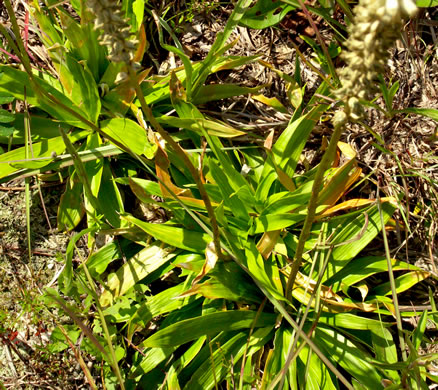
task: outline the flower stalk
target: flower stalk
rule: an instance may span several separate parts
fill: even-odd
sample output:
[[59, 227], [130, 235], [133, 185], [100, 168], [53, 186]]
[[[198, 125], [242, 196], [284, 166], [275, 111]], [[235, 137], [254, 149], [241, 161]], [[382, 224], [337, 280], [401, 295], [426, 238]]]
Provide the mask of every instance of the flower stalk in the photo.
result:
[[337, 145], [347, 122], [353, 122], [361, 120], [365, 114], [361, 100], [371, 100], [373, 94], [377, 88], [377, 76], [383, 72], [388, 58], [388, 51], [398, 37], [404, 19], [415, 15], [417, 9], [415, 3], [411, 0], [361, 0], [355, 10], [355, 22], [349, 26], [349, 38], [346, 43], [347, 50], [342, 54], [347, 66], [339, 72], [341, 87], [333, 93], [344, 105], [343, 109], [337, 112], [333, 118], [334, 131], [328, 147], [316, 172], [306, 217], [299, 239], [296, 252], [292, 262], [286, 288], [286, 296], [290, 301], [296, 277], [301, 266], [305, 243], [308, 239], [315, 218], [319, 194], [325, 173], [333, 160]]

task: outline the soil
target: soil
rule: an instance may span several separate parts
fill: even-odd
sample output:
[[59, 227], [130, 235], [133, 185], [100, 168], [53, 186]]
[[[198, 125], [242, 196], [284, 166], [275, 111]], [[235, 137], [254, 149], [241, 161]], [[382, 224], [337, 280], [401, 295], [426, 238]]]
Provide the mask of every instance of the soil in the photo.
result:
[[58, 388], [73, 389], [80, 388], [84, 383], [83, 373], [71, 353], [61, 354], [51, 353], [48, 347], [51, 333], [58, 321], [64, 324], [72, 323], [70, 319], [63, 317], [55, 310], [49, 311], [43, 301], [42, 291], [49, 287], [56, 286], [56, 279], [63, 266], [63, 259], [69, 238], [68, 234], [56, 232], [48, 226], [56, 227], [57, 206], [63, 189], [62, 185], [40, 189], [48, 217], [47, 221], [38, 188], [32, 188], [30, 197], [31, 245], [31, 256], [29, 260], [27, 237], [26, 216], [26, 197], [23, 188], [24, 182], [3, 184], [0, 194], [0, 221], [1, 225], [0, 244], [0, 359], [4, 364], [0, 365], [0, 379], [7, 388], [15, 389]]

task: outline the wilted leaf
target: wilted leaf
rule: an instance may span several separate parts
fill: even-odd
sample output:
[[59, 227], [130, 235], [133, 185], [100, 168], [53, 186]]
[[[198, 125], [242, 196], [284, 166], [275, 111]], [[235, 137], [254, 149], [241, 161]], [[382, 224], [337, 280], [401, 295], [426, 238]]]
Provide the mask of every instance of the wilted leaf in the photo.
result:
[[192, 283], [192, 286], [196, 285], [206, 274], [214, 268], [218, 259], [218, 256], [215, 250], [214, 244], [215, 243], [211, 242], [207, 245], [205, 252], [205, 261], [203, 266], [200, 272], [195, 278]]
[[275, 231], [269, 231], [264, 233], [257, 244], [257, 249], [260, 253], [265, 259], [268, 259], [272, 252], [280, 236], [281, 230], [277, 230]]

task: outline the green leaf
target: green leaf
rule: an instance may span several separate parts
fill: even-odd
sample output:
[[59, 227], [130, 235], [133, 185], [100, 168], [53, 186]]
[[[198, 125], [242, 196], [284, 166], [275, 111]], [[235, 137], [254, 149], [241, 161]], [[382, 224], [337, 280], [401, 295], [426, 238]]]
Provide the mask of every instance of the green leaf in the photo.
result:
[[[399, 293], [406, 291], [414, 285], [422, 281], [430, 276], [430, 272], [419, 270], [417, 271], [412, 271], [404, 274], [396, 278], [395, 281], [396, 292]], [[386, 282], [388, 283], [383, 283], [371, 290], [369, 294], [371, 299], [372, 296], [383, 296], [388, 295], [392, 293], [390, 282]]]
[[[396, 363], [398, 360], [397, 353], [397, 349], [395, 344], [390, 330], [383, 326], [386, 323], [382, 323], [382, 327], [378, 328], [378, 327], [371, 329], [371, 337], [374, 350], [377, 359], [383, 362], [388, 363]], [[387, 374], [397, 381], [399, 379], [397, 373], [388, 370]]]
[[115, 303], [104, 310], [103, 311], [104, 316], [108, 318], [112, 323], [124, 323], [130, 320], [130, 319], [135, 313], [139, 306], [139, 305], [135, 303], [131, 298], [123, 297]]
[[54, 158], [50, 156], [52, 152], [59, 154], [65, 150], [65, 146], [61, 136], [40, 142], [32, 145], [33, 154], [34, 158], [40, 158], [40, 160], [35, 160], [31, 161], [25, 160], [26, 153], [25, 151], [25, 147], [18, 148], [5, 153], [0, 156], [0, 179], [6, 176], [24, 166], [36, 166], [41, 167], [50, 163]]
[[145, 0], [134, 0], [132, 3], [132, 14], [127, 9], [127, 17], [130, 17], [131, 23], [130, 22], [132, 32], [137, 32], [139, 29], [142, 23], [144, 15], [145, 4]]
[[106, 56], [106, 47], [100, 44], [99, 38], [101, 31], [95, 29], [93, 21], [87, 21], [83, 20], [81, 25], [70, 15], [66, 12], [61, 12], [60, 15], [63, 32], [68, 40], [65, 44], [71, 51], [74, 57], [79, 60], [85, 60], [89, 68], [93, 75], [95, 82], [99, 81], [108, 63]]
[[[69, 348], [69, 344], [67, 342], [63, 332], [57, 326], [52, 332], [50, 336], [50, 342], [47, 347], [51, 353], [56, 353], [61, 352]], [[82, 331], [74, 325], [64, 324], [63, 327], [67, 333], [72, 343], [76, 343]]]
[[11, 103], [15, 98], [9, 94], [5, 92], [1, 92], [3, 93], [0, 93], [0, 105]]
[[[382, 228], [379, 211], [377, 205], [373, 205], [358, 216], [352, 220], [348, 221], [345, 220], [348, 216], [343, 219], [342, 228], [341, 232], [335, 235], [332, 241], [333, 244], [347, 242], [346, 244], [338, 246], [334, 248], [322, 282], [333, 276], [343, 268], [358, 255], [360, 251], [366, 247], [371, 240], [375, 238]], [[396, 206], [389, 202], [384, 202], [381, 206], [384, 224], [388, 221], [394, 211]], [[329, 229], [333, 229], [338, 227], [339, 221], [333, 217], [329, 223]], [[361, 233], [367, 222], [366, 230], [361, 235]]]
[[119, 228], [124, 225], [120, 218], [120, 214], [124, 212], [124, 204], [122, 195], [114, 179], [110, 164], [107, 158], [105, 159], [103, 165], [101, 182], [99, 188], [99, 192], [98, 199], [100, 200], [99, 204], [100, 210], [113, 227]]
[[380, 374], [367, 360], [368, 355], [364, 350], [359, 350], [357, 345], [353, 344], [350, 340], [335, 330], [321, 326], [317, 326], [314, 331], [314, 342], [323, 350], [325, 350], [327, 356], [339, 364], [343, 368], [354, 378], [358, 380], [366, 389], [382, 389], [381, 380], [382, 378]]
[[[54, 117], [71, 125], [81, 128], [88, 128], [88, 126], [71, 114], [49, 100], [48, 98], [39, 96], [32, 85], [28, 75], [24, 72], [14, 68], [4, 65], [0, 65], [0, 92], [8, 93], [16, 98], [24, 101], [25, 97], [24, 92], [26, 85], [26, 101], [31, 105], [39, 107]], [[56, 89], [46, 81], [34, 75], [33, 78], [34, 82], [47, 93], [53, 96], [59, 101], [82, 116], [86, 117], [83, 111], [78, 107], [68, 98], [62, 93]]]
[[92, 253], [88, 258], [86, 262], [87, 269], [88, 269], [91, 275], [95, 277], [103, 273], [107, 267], [112, 261], [123, 257], [123, 254], [120, 248], [120, 244], [116, 241], [112, 241], [102, 247], [97, 251]]
[[312, 190], [313, 184], [313, 180], [309, 180], [301, 185], [298, 189], [292, 192], [287, 191], [277, 192], [267, 198], [265, 202], [265, 207], [261, 213], [263, 215], [287, 213], [292, 211], [303, 205], [307, 204], [310, 198]]
[[264, 29], [276, 25], [285, 17], [287, 13], [296, 8], [296, 7], [288, 5], [276, 0], [258, 0], [255, 5], [245, 12], [240, 21], [240, 25], [254, 29]]
[[15, 115], [6, 110], [0, 108], [0, 123], [10, 123], [14, 121], [15, 119]]
[[249, 231], [250, 235], [276, 230], [283, 229], [294, 225], [304, 220], [305, 218], [305, 213], [307, 213], [307, 209], [299, 213], [283, 213], [266, 215], [262, 215], [258, 217], [254, 218], [253, 223]]
[[[32, 142], [38, 142], [44, 139], [59, 137], [60, 133], [58, 128], [62, 128], [67, 134], [71, 127], [71, 126], [53, 119], [43, 117], [31, 114], [30, 117], [30, 125]], [[24, 124], [24, 118], [25, 114], [21, 113], [16, 113], [13, 125], [16, 131], [15, 132], [12, 139], [12, 144], [16, 145], [19, 144], [24, 144], [24, 131], [25, 133]], [[9, 139], [3, 138], [0, 134], [0, 143], [8, 143]]]
[[310, 348], [306, 345], [300, 352], [299, 357], [303, 364], [306, 368], [305, 373], [307, 374], [306, 376], [302, 375], [303, 379], [302, 388], [309, 389], [321, 389], [333, 390], [337, 389], [333, 382], [331, 377], [330, 372], [323, 362], [319, 359], [317, 355], [311, 352]]
[[417, 0], [416, 3], [417, 7], [428, 8], [434, 7], [438, 6], [438, 0]]
[[3, 140], [4, 142], [2, 143], [8, 143], [8, 141], [9, 137], [13, 134], [16, 129], [13, 127], [8, 127], [0, 125], [0, 140], [4, 139]]
[[[326, 284], [330, 285], [333, 291], [337, 292], [344, 287], [347, 288], [365, 279], [370, 276], [380, 272], [387, 272], [388, 270], [387, 260], [385, 256], [367, 256], [369, 257], [358, 258], [348, 264], [332, 278], [327, 280]], [[395, 259], [391, 259], [392, 267], [394, 271], [403, 270], [419, 270], [419, 268], [411, 264]]]
[[201, 63], [199, 68], [195, 70], [193, 75], [192, 94], [193, 98], [196, 99], [199, 93], [200, 89], [204, 84], [206, 79], [212, 72], [212, 68], [215, 63], [225, 52], [227, 50], [233, 46], [233, 43], [227, 45], [226, 43], [230, 37], [233, 31], [238, 24], [244, 13], [251, 3], [251, 0], [238, 0], [234, 7], [232, 12], [228, 19], [226, 24], [222, 33], [217, 34], [216, 39], [211, 48], [206, 58]]
[[415, 108], [412, 107], [401, 110], [395, 110], [394, 113], [411, 113], [428, 117], [435, 120], [436, 121], [438, 121], [438, 111], [437, 109], [427, 108]]
[[219, 161], [224, 173], [228, 180], [230, 185], [233, 189], [238, 195], [241, 200], [246, 204], [246, 207], [252, 207], [256, 204], [252, 189], [249, 184], [240, 172], [235, 168], [227, 154], [223, 150], [223, 146], [219, 138], [210, 136], [206, 134], [205, 135], [210, 146], [216, 157]]
[[245, 221], [249, 221], [249, 211], [238, 195], [233, 189], [230, 184], [228, 179], [224, 171], [217, 165], [213, 159], [210, 159], [209, 162], [210, 172], [218, 187], [221, 192], [223, 198], [224, 204], [230, 208], [233, 212], [235, 216]]
[[279, 271], [276, 263], [269, 261], [265, 261], [258, 251], [254, 242], [248, 240], [245, 252], [245, 262], [244, 264], [247, 268], [251, 277], [256, 280], [277, 299], [283, 301], [287, 301], [284, 296], [283, 287], [279, 275]]
[[229, 331], [243, 329], [256, 328], [270, 326], [274, 326], [277, 315], [268, 313], [259, 313], [255, 311], [237, 310], [231, 310], [233, 311], [217, 312], [198, 317], [187, 319], [173, 324], [156, 332], [141, 344], [147, 347], [171, 347], [181, 345], [205, 335], [214, 335], [224, 330]]
[[[164, 19], [160, 17], [158, 17], [159, 26], [158, 30], [159, 38], [160, 45], [166, 50], [173, 53], [177, 54], [181, 60], [184, 66], [186, 81], [185, 86], [186, 84], [187, 94], [190, 100], [192, 85], [192, 77], [194, 68], [190, 59], [185, 52], [183, 47], [178, 38], [174, 33], [172, 29]], [[163, 38], [162, 29], [159, 27], [163, 27], [171, 37], [176, 47], [166, 44]]]
[[130, 150], [135, 153], [141, 155], [145, 154], [149, 158], [154, 154], [154, 147], [148, 142], [146, 129], [144, 129], [135, 122], [127, 118], [113, 118], [115, 119], [106, 120], [101, 122], [101, 130], [125, 146], [127, 150]]
[[137, 326], [145, 327], [153, 318], [171, 312], [180, 308], [186, 304], [190, 300], [186, 299], [178, 298], [180, 295], [186, 288], [186, 283], [181, 283], [173, 287], [167, 289], [155, 295], [147, 297], [147, 300], [141, 304], [136, 312], [129, 320], [128, 336], [131, 337], [133, 332]]
[[95, 228], [87, 228], [75, 234], [71, 237], [66, 250], [65, 257], [65, 266], [61, 273], [59, 277], [58, 283], [60, 289], [63, 293], [68, 295], [71, 291], [73, 287], [74, 282], [73, 277], [73, 266], [72, 261], [77, 241], [87, 234], [95, 231]]
[[272, 149], [276, 164], [284, 173], [290, 177], [294, 177], [295, 170], [300, 156], [308, 137], [322, 114], [328, 107], [327, 105], [319, 104], [306, 115], [302, 116], [298, 119], [290, 122], [286, 129], [284, 130]]
[[[96, 159], [83, 164], [85, 171], [86, 179], [90, 186], [91, 192], [91, 196], [97, 199], [100, 187], [103, 169], [103, 159]], [[84, 203], [87, 213], [87, 222], [89, 226], [97, 225], [96, 216], [96, 211], [94, 207], [94, 199], [89, 199], [87, 192], [84, 192]], [[87, 138], [87, 142], [83, 145], [83, 149], [94, 150], [100, 146], [101, 146], [101, 141], [99, 135], [96, 133], [91, 133]]]
[[[270, 385], [279, 372], [284, 367], [291, 343], [292, 333], [291, 329], [285, 326], [281, 326], [276, 331], [273, 343], [274, 346], [267, 358], [263, 373], [262, 382], [260, 388], [265, 388]], [[297, 361], [295, 358], [291, 363], [287, 371], [284, 385], [282, 390], [298, 390], [297, 383], [297, 379], [298, 375], [297, 370]], [[279, 389], [278, 385], [275, 389]]]
[[393, 99], [399, 87], [399, 83], [397, 80], [389, 89], [385, 81], [382, 76], [383, 75], [379, 75], [379, 79], [380, 83], [379, 84], [386, 107], [386, 109], [390, 112], [392, 111], [392, 107]]
[[[212, 389], [228, 375], [233, 368], [233, 364], [239, 362], [246, 350], [248, 359], [265, 344], [271, 331], [272, 327], [256, 329], [248, 341], [248, 332], [241, 332], [231, 337], [223, 344], [219, 345], [219, 348], [213, 348], [214, 352], [206, 359], [192, 375], [184, 387], [184, 390], [207, 390]], [[214, 344], [213, 343], [206, 348], [211, 348]], [[238, 363], [236, 368], [241, 366]], [[247, 351], [247, 343], [249, 348]]]
[[161, 247], [161, 243], [155, 243], [145, 248], [131, 258], [120, 268], [114, 273], [110, 274], [106, 284], [107, 288], [102, 294], [99, 300], [102, 306], [107, 306], [113, 302], [115, 298], [122, 296], [125, 293], [138, 282], [145, 278], [149, 274], [168, 262], [174, 257], [176, 256], [176, 253]]
[[153, 348], [149, 349], [142, 353], [142, 359], [140, 363], [132, 365], [132, 371], [129, 377], [137, 379], [139, 377], [151, 371], [156, 367], [177, 349], [177, 347], [166, 347], [164, 348]]
[[421, 315], [416, 328], [412, 335], [412, 342], [416, 350], [418, 351], [420, 347], [423, 340], [425, 330], [426, 330], [427, 323], [428, 317], [428, 313], [426, 309]]
[[255, 195], [256, 201], [265, 203], [269, 195], [270, 190], [273, 183], [277, 180], [278, 176], [273, 165], [271, 160], [268, 155], [266, 162], [263, 166], [263, 170], [261, 175], [261, 179], [258, 184]]
[[199, 253], [204, 253], [207, 246], [213, 239], [207, 234], [186, 229], [167, 225], [165, 224], [158, 224], [148, 223], [135, 218], [127, 213], [121, 216], [122, 219], [132, 223], [156, 239], [164, 242], [172, 246], [183, 249]]
[[[40, 34], [40, 38], [46, 48], [50, 48], [56, 44], [63, 45], [63, 39], [59, 30], [58, 25], [54, 23], [53, 14], [51, 13], [48, 15], [42, 11], [40, 7], [31, 7], [32, 16], [37, 20], [42, 33]], [[49, 55], [51, 54], [51, 50], [48, 50]]]
[[210, 70], [214, 73], [218, 72], [222, 70], [228, 70], [236, 68], [253, 62], [261, 57], [261, 55], [256, 55], [252, 56], [225, 56], [219, 57], [215, 59]]
[[247, 303], [260, 303], [262, 300], [262, 295], [257, 287], [255, 287], [252, 281], [248, 276], [236, 263], [227, 261], [225, 262], [221, 261], [216, 264], [214, 269], [209, 272], [207, 281], [195, 285], [187, 291], [180, 295], [183, 296], [194, 295], [199, 294], [210, 299], [218, 299], [223, 298], [231, 301]]
[[169, 116], [163, 116], [155, 118], [157, 121], [165, 126], [169, 126], [178, 128], [182, 128], [194, 131], [202, 134], [204, 129], [209, 135], [215, 136], [229, 138], [240, 136], [246, 134], [243, 132], [235, 129], [217, 120], [216, 121], [200, 118], [192, 118], [188, 119], [180, 118]]
[[348, 313], [332, 313], [322, 312], [319, 317], [319, 322], [329, 325], [334, 328], [340, 327], [345, 329], [366, 330], [379, 330], [383, 328], [389, 327], [394, 324], [371, 319], [363, 317]]
[[65, 58], [65, 62], [62, 63], [60, 71], [62, 76], [66, 77], [66, 73], [71, 80], [71, 97], [78, 107], [82, 107], [88, 118], [92, 122], [96, 125], [101, 109], [101, 102], [96, 83], [88, 67], [85, 63], [80, 63], [70, 55], [66, 53]]
[[58, 208], [57, 223], [59, 231], [69, 231], [74, 229], [79, 224], [85, 213], [85, 209], [82, 196], [83, 186], [77, 175], [73, 174], [68, 180], [65, 192], [62, 196]]
[[193, 360], [199, 353], [205, 342], [206, 338], [205, 336], [195, 341], [180, 358], [173, 363], [169, 370], [167, 374], [167, 380], [168, 386], [172, 389], [180, 389], [178, 381], [178, 375], [181, 370], [190, 364]]

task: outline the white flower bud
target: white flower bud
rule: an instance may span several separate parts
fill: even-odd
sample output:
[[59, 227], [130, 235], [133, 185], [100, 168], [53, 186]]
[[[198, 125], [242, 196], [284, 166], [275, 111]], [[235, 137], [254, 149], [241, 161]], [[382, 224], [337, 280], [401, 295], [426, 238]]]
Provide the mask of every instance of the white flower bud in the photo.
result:
[[372, 93], [376, 87], [376, 81], [378, 74], [382, 73], [388, 57], [388, 50], [397, 38], [402, 25], [403, 17], [409, 17], [414, 15], [416, 11], [416, 6], [413, 0], [360, 0], [355, 10], [355, 23], [349, 26], [349, 38], [346, 43], [347, 50], [342, 54], [347, 66], [339, 72], [342, 87], [334, 92], [337, 97], [347, 103], [347, 110], [350, 116], [350, 120], [359, 120], [364, 114], [358, 99], [370, 99]]

